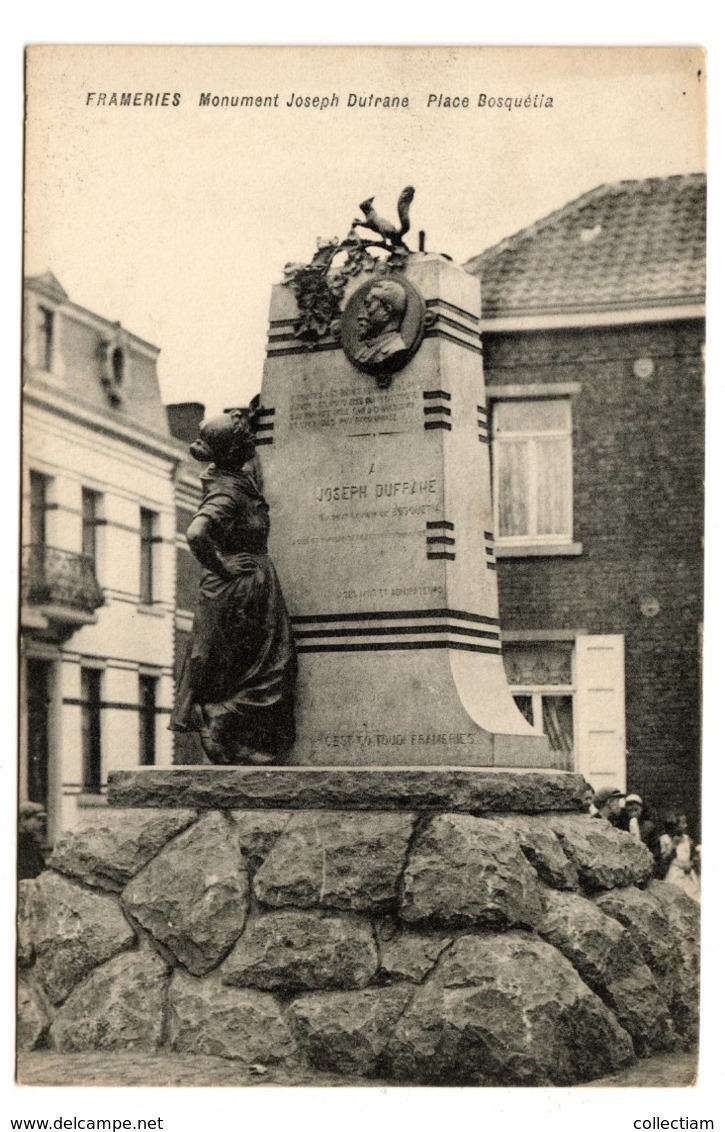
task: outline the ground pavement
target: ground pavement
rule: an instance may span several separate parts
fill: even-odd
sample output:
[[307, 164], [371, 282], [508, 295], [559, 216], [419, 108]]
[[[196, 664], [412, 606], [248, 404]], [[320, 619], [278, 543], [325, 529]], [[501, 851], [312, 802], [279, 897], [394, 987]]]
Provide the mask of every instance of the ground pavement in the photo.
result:
[[[406, 1082], [339, 1076], [306, 1070], [292, 1074], [277, 1067], [251, 1066], [221, 1058], [189, 1054], [113, 1054], [105, 1053], [63, 1054], [47, 1051], [38, 1051], [19, 1055], [17, 1078], [19, 1084], [30, 1086], [229, 1086], [402, 1087]], [[695, 1084], [697, 1073], [697, 1053], [679, 1052], [646, 1059], [615, 1075], [590, 1082], [581, 1087], [686, 1087]]]

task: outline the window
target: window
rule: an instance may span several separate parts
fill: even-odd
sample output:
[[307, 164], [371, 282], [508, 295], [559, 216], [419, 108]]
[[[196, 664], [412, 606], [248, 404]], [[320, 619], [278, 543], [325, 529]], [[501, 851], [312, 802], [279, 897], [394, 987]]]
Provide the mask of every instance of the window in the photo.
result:
[[156, 716], [157, 678], [146, 675], [139, 675], [139, 759], [140, 765], [151, 766], [155, 764], [156, 758]]
[[27, 741], [27, 799], [47, 806], [49, 801], [48, 786], [48, 778], [50, 751], [51, 662], [43, 659], [29, 658], [26, 665]]
[[112, 350], [111, 361], [112, 377], [115, 386], [119, 386], [123, 383], [124, 374], [125, 360], [124, 353], [121, 347], [117, 347]]
[[574, 734], [574, 692], [571, 643], [552, 643], [529, 645], [507, 644], [504, 649], [504, 663], [507, 679], [511, 687], [515, 702], [527, 721], [547, 736], [553, 749], [564, 756], [573, 770]]
[[55, 318], [54, 311], [40, 305], [38, 309], [40, 315], [39, 332], [39, 361], [42, 369], [48, 372], [52, 371], [54, 348], [54, 324]]
[[501, 544], [526, 542], [551, 543], [570, 542], [572, 537], [572, 467], [571, 404], [567, 398], [510, 399], [495, 401], [493, 407], [493, 462], [496, 538]]
[[101, 715], [101, 696], [102, 670], [90, 668], [81, 668], [81, 714], [83, 790], [88, 793], [100, 793], [102, 782]]
[[100, 519], [101, 494], [90, 489], [82, 488], [82, 554], [91, 561], [95, 570], [97, 563], [98, 544], [97, 539], [97, 529]]
[[126, 358], [122, 347], [107, 341], [101, 344], [100, 351], [102, 365], [100, 377], [110, 403], [115, 407], [120, 406], [123, 400], [122, 389], [125, 373]]
[[157, 535], [158, 515], [154, 512], [141, 507], [140, 516], [140, 603], [146, 605], [150, 605], [154, 602], [155, 545], [159, 540]]
[[31, 605], [50, 602], [53, 585], [52, 551], [48, 552], [48, 513], [53, 507], [49, 500], [53, 479], [31, 469], [29, 476], [29, 515], [28, 528], [23, 530], [24, 547], [23, 556], [22, 601]]
[[503, 658], [506, 674], [515, 702], [529, 723], [541, 728], [567, 768], [582, 774], [595, 790], [607, 784], [623, 788], [626, 782], [624, 639], [621, 635], [593, 635], [577, 632], [567, 639], [560, 638], [543, 640], [546, 630], [522, 633], [519, 640], [509, 638], [503, 644]]
[[35, 546], [44, 547], [47, 542], [47, 522], [46, 518], [49, 507], [48, 499], [50, 482], [48, 477], [32, 470], [30, 476], [30, 543]]

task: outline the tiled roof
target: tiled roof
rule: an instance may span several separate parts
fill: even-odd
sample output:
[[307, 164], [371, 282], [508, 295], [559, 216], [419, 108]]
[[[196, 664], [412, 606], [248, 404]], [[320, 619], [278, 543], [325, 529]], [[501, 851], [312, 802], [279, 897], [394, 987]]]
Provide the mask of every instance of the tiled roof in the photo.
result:
[[467, 261], [464, 268], [482, 280], [483, 318], [673, 306], [704, 302], [706, 182], [705, 174], [616, 182], [594, 189], [556, 212]]

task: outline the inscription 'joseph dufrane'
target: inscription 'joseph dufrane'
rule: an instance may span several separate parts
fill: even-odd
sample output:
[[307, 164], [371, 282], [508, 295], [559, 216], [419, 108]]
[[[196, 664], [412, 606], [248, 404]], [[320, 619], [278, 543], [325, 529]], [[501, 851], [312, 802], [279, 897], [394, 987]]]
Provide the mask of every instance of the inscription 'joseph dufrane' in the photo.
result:
[[437, 485], [436, 478], [425, 480], [416, 480], [369, 484], [337, 485], [320, 486], [314, 489], [314, 497], [317, 502], [332, 502], [402, 496], [408, 495], [433, 494], [437, 493]]

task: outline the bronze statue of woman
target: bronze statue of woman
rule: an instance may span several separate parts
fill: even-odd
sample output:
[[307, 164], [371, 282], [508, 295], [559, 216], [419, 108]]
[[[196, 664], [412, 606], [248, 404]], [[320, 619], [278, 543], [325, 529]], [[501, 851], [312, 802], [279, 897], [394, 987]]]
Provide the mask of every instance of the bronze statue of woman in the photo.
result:
[[186, 533], [190, 548], [203, 568], [193, 630], [170, 724], [171, 731], [198, 731], [205, 753], [213, 764], [273, 763], [280, 760], [295, 742], [294, 693], [297, 666], [292, 630], [278, 578], [267, 552], [269, 509], [263, 494], [248, 410], [233, 410], [202, 423], [199, 438], [189, 447], [193, 458], [210, 463], [202, 474], [203, 500]]

